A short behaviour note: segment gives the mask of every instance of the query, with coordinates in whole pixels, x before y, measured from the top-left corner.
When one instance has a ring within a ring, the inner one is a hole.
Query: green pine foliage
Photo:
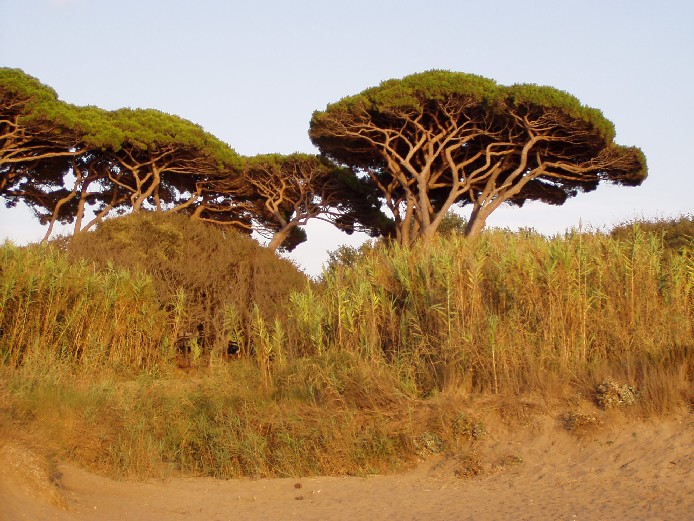
[[[516,105],[526,104],[540,107],[555,108],[578,120],[582,120],[601,131],[606,143],[611,142],[615,136],[614,125],[604,117],[600,110],[585,106],[573,95],[553,87],[533,84],[518,84],[507,86],[497,84],[494,80],[473,74],[440,70],[432,70],[410,75],[400,79],[386,80],[378,86],[367,89],[360,94],[346,97],[336,103],[328,105],[328,110],[344,107],[347,111],[371,110],[382,111],[408,109],[419,111],[433,100],[440,101],[452,98],[465,98],[482,106],[493,107],[502,103],[506,100]],[[313,117],[320,117],[320,113],[316,113]]]
[[[419,109],[431,100],[443,100],[452,95],[464,97],[486,104],[492,104],[497,100],[500,93],[500,86],[490,79],[478,75],[438,70],[434,70],[411,75],[399,80],[388,80],[352,98],[347,98],[349,106],[353,101],[368,101],[367,108],[376,108]]]
[[[609,143],[613,141],[616,135],[614,124],[605,118],[600,110],[583,105],[576,97],[564,91],[552,87],[533,84],[516,84],[504,88],[504,97],[515,105],[524,105],[553,108],[561,111],[576,120],[581,120],[585,122],[592,128],[598,130],[605,143]]]
[[[23,108],[29,105],[29,113],[39,109],[43,106],[56,103],[58,102],[58,96],[54,89],[41,83],[38,79],[26,74],[21,69],[7,68],[0,68],[0,100],[6,102],[11,100],[21,102]]]

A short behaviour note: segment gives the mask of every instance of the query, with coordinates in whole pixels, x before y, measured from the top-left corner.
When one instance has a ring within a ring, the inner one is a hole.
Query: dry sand
[[[217,480],[205,478],[179,478],[144,482],[116,481],[91,474],[65,463],[52,470],[33,451],[11,440],[0,447],[0,520],[57,520],[61,521],[162,520],[415,520],[690,520],[694,518],[694,414],[688,413],[664,420],[614,423],[582,437],[566,432],[556,419],[549,418],[502,435],[487,434],[466,458],[430,457],[409,473],[388,476],[249,480]]]

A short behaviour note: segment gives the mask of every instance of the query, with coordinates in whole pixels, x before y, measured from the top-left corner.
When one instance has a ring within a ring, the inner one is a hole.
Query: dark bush
[[[134,270],[143,270],[153,277],[161,306],[172,312],[172,317],[177,316],[180,324],[175,327],[180,333],[200,335],[204,348],[226,350],[229,340],[229,309],[233,308],[238,327],[248,330],[254,306],[258,306],[261,315],[268,321],[284,315],[283,310],[292,291],[304,289],[308,278],[289,261],[281,258],[252,239],[229,229],[223,229],[182,215],[147,212],[140,213],[104,221],[94,232],[82,233],[72,238],[67,247],[70,257],[91,260],[104,267],[110,264]]]
[[[679,250],[687,247],[691,248],[694,241],[694,216],[691,215],[683,216],[668,219],[662,218],[648,221],[642,220],[636,220],[623,223],[614,227],[610,234],[612,238],[623,239],[631,237],[636,229],[648,234],[662,235],[663,244],[667,249],[674,250]]]

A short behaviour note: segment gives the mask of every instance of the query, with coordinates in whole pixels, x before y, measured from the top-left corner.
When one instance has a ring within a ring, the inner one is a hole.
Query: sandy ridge
[[[217,480],[206,478],[179,478],[150,482],[113,481],[63,463],[52,471],[35,453],[12,442],[0,446],[0,521],[31,519],[64,521],[129,519],[136,520],[307,520],[380,519],[384,520],[515,519],[677,520],[694,519],[694,414],[689,413],[665,420],[621,423],[580,438],[567,432],[553,420],[529,426],[512,435],[487,436],[462,457],[431,456],[409,473],[387,476],[253,480]]]

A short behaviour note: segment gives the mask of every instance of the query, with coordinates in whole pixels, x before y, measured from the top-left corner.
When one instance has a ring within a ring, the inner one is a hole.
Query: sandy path
[[[492,462],[481,476],[460,479],[461,462],[453,459],[430,459],[409,473],[391,476],[223,481],[203,478],[189,478],[141,483],[112,481],[64,464],[61,468],[60,491],[67,510],[57,507],[49,489],[38,487],[26,476],[16,475],[26,471],[26,462],[0,477],[0,521],[12,521],[21,519],[71,521],[86,520],[271,520],[489,520],[493,519],[620,520],[694,520],[694,415],[690,415],[662,422],[626,424],[603,432],[593,439],[579,440],[557,428],[525,431],[511,442],[489,439],[475,450],[483,451],[484,460]]]

